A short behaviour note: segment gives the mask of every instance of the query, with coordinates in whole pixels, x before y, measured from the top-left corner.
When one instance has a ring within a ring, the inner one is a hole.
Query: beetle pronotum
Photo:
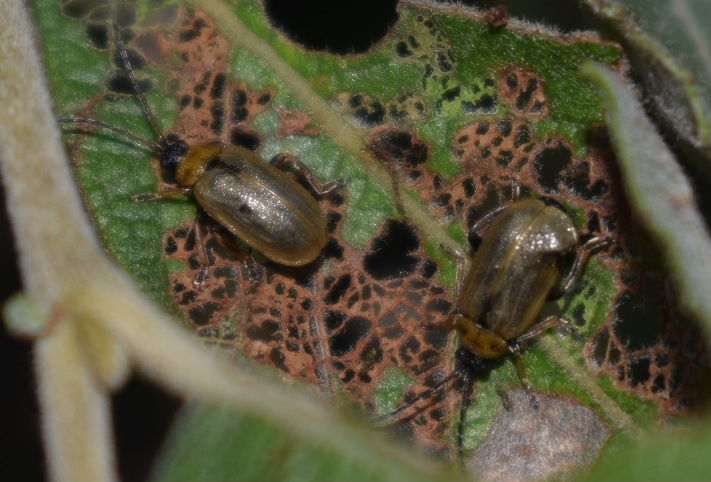
[[[164,135],[144,95],[139,87],[118,27],[114,26],[114,37],[125,69],[136,94],[157,138],[156,142],[147,141],[123,129],[89,118],[59,118],[60,123],[93,125],[119,133],[152,150],[158,156],[162,170],[173,175],[178,183],[178,187],[151,194],[133,196],[135,202],[170,198],[182,195],[192,195],[198,206],[212,218],[230,231],[249,247],[275,263],[285,266],[303,266],[315,261],[328,241],[326,220],[314,196],[328,195],[344,185],[346,180],[340,179],[323,184],[318,182],[307,167],[297,158],[288,154],[277,154],[268,164],[254,152],[239,146],[227,146],[217,143],[189,146],[182,140],[171,140]],[[195,283],[201,283],[207,275],[207,257],[197,224],[195,234],[203,268]],[[311,189],[311,193],[285,171],[290,172]]]
[[[520,354],[520,343],[530,339],[563,321],[553,316],[534,324],[543,304],[560,298],[572,288],[591,252],[609,244],[609,237],[594,237],[578,247],[578,235],[571,219],[556,202],[533,198],[519,200],[519,188],[514,187],[513,203],[494,209],[476,222],[469,231],[470,244],[474,245],[480,230],[490,224],[485,236],[474,255],[465,276],[463,258],[459,256],[456,292],[458,313],[452,319],[461,344],[455,355],[457,363],[455,370],[434,386],[391,412],[377,417],[376,422],[391,419],[461,377],[465,388],[460,402],[457,432],[457,454],[459,462],[463,465],[463,433],[467,402],[467,391],[474,378],[488,372],[493,366],[493,361],[509,353],[514,356],[519,379],[535,403],[532,388],[527,378]],[[552,290],[561,279],[563,258],[575,252],[575,259],[559,290]]]

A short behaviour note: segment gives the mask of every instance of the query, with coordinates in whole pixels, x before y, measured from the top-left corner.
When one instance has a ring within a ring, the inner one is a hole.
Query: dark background
[[[325,1],[270,0],[266,2],[266,8],[274,24],[280,27],[293,40],[309,48],[344,54],[364,51],[384,36],[397,17],[394,0],[347,0]],[[3,324],[0,328],[0,376],[6,387],[0,401],[0,452],[3,456],[1,480],[45,481],[43,454],[39,436],[39,419],[32,370],[32,347],[30,343],[9,337]],[[121,477],[125,481],[145,481],[153,458],[163,439],[172,417],[179,406],[180,401],[160,392],[142,380],[135,378],[114,397],[114,417]],[[486,8],[504,4],[508,8],[509,15],[543,22],[565,31],[589,28],[576,2],[555,2],[555,9],[545,0],[522,0],[500,1],[481,0],[464,2]],[[19,290],[21,286],[7,213],[4,194],[0,192],[0,303]]]

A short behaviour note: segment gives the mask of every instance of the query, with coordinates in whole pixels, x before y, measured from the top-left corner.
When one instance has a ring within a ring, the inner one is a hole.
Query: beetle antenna
[[[430,396],[443,388],[452,381],[459,377],[462,373],[467,371],[467,367],[460,367],[456,369],[449,375],[435,385],[420,394],[412,400],[403,404],[393,411],[377,417],[373,420],[377,423],[389,419],[398,415],[408,408],[420,401]]]
[[[93,125],[118,133],[151,150],[157,153],[160,153],[160,146],[157,144],[146,140],[126,130],[95,119],[87,118],[62,118],[57,120],[57,122],[65,124],[78,124]]]
[[[151,109],[143,93],[140,89],[129,59],[123,38],[117,25],[113,25],[116,42],[118,44],[119,52],[125,68],[128,73],[130,82],[137,96],[142,104],[144,110],[155,133],[159,140],[159,144],[165,145],[167,142]]]

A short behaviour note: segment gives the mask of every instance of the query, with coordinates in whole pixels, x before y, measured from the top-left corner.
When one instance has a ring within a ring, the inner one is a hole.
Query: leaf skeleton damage
[[[470,228],[468,236],[472,247],[478,247],[465,276],[465,258],[458,252],[457,294],[459,313],[446,322],[458,332],[461,345],[456,353],[457,365],[455,370],[435,385],[392,411],[377,417],[377,421],[391,420],[456,380],[461,379],[465,387],[460,403],[457,433],[457,451],[459,463],[463,464],[463,436],[465,416],[469,401],[467,391],[474,379],[491,369],[493,361],[510,352],[514,356],[519,378],[535,406],[536,402],[520,356],[520,343],[530,339],[563,321],[553,316],[534,324],[544,302],[558,299],[571,290],[591,252],[609,245],[608,237],[589,237],[582,245],[571,219],[555,201],[545,198],[519,199],[519,188],[515,187],[512,203],[489,212]],[[158,156],[165,177],[177,180],[177,187],[155,193],[133,196],[135,202],[164,199],[182,195],[192,195],[200,209],[239,238],[242,242],[276,264],[296,267],[310,264],[318,258],[327,241],[326,220],[314,197],[329,195],[344,186],[346,181],[341,179],[321,184],[301,161],[288,154],[278,154],[268,163],[246,148],[215,143],[189,146],[183,141],[163,134],[135,77],[120,30],[114,26],[114,38],[132,87],[157,137],[157,142],[147,141],[121,128],[90,118],[62,118],[59,123],[95,126],[118,133],[151,150]],[[199,288],[209,276],[207,255],[196,218],[195,235],[201,268],[193,283]],[[554,288],[561,278],[564,260],[575,257],[559,288]],[[479,231],[489,225],[484,241],[479,239]]]

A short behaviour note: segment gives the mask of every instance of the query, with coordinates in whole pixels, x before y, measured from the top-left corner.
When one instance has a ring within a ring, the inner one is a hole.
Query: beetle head
[[[178,164],[188,150],[187,144],[181,140],[175,141],[167,141],[165,145],[160,148],[160,165],[163,170],[171,173],[175,173]]]
[[[459,347],[454,355],[456,359],[461,366],[470,371],[473,375],[478,376],[484,374],[490,370],[493,364],[492,360],[485,359],[481,357],[464,347]]]

